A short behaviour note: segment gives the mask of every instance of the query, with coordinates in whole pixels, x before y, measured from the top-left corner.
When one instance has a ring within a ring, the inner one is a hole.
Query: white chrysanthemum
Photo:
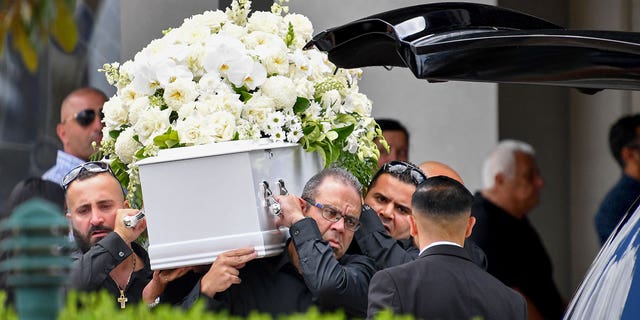
[[[274,132],[276,130],[282,130],[282,128],[286,123],[286,118],[283,113],[279,111],[275,111],[267,115],[267,118],[263,125],[264,130],[268,133]]]
[[[261,87],[261,90],[264,95],[269,97],[273,99],[278,109],[288,108],[292,107],[295,103],[297,98],[296,92],[296,87],[291,79],[283,76],[274,76],[268,78]]]
[[[210,133],[214,140],[218,142],[223,141],[230,141],[234,136],[236,131],[235,116],[229,112],[221,111],[212,114],[209,118],[211,122],[211,129]]]
[[[287,26],[290,22],[292,24],[294,31],[294,46],[297,48],[302,48],[312,38],[313,32],[313,27],[311,22],[306,16],[298,14],[287,14],[283,19],[283,24]]]
[[[138,136],[140,142],[145,146],[153,144],[153,138],[166,132],[170,125],[169,120],[171,109],[160,110],[159,108],[149,107],[141,113],[137,122],[133,127]]]
[[[194,101],[198,95],[196,88],[196,84],[192,81],[180,79],[168,84],[165,88],[164,92],[163,97],[168,107],[172,110],[177,111],[180,107],[186,103]]]
[[[275,128],[277,129],[269,130],[268,129],[267,133],[273,141],[280,142],[284,141],[285,140],[287,136],[285,132],[282,128]]]
[[[287,134],[287,140],[290,142],[297,143],[303,136],[302,127],[300,124],[296,124],[289,127],[289,131]]]
[[[122,162],[127,163],[131,163],[134,159],[136,152],[142,147],[143,147],[140,143],[133,139],[133,137],[135,134],[133,127],[129,127],[120,133],[115,143],[114,149],[116,154]]]
[[[117,130],[127,123],[128,119],[128,108],[124,104],[121,99],[117,96],[112,96],[109,100],[105,102],[103,106],[104,120],[105,125],[113,130]]]
[[[256,31],[262,31],[268,33],[274,34],[278,34],[278,32],[281,27],[283,19],[281,15],[276,15],[270,12],[265,12],[259,11],[251,14],[248,20],[246,27],[249,32]]]

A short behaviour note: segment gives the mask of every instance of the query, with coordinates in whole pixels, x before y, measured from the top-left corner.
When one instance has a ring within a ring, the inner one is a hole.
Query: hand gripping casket
[[[259,257],[276,255],[282,252],[288,230],[276,227],[278,205],[272,197],[287,191],[299,196],[307,180],[321,169],[321,161],[316,153],[307,153],[297,144],[260,141],[233,141],[198,146],[161,150],[157,156],[138,161],[149,239],[149,252],[151,268],[155,270],[210,263],[221,253],[228,250],[245,247],[255,247]]]

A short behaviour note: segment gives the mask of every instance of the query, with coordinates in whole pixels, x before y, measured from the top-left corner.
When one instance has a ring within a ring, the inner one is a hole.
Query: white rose
[[[224,12],[220,10],[214,11],[206,11],[203,13],[192,17],[193,24],[194,23],[206,26],[210,29],[211,32],[215,32],[219,31],[221,26],[229,22],[228,16]]]
[[[296,92],[296,87],[292,80],[286,77],[280,76],[274,76],[266,79],[266,81],[262,84],[261,89],[262,94],[273,99],[276,105],[276,108],[280,109],[291,108],[295,104],[297,97]]]
[[[165,87],[165,89],[163,97],[168,107],[172,110],[177,111],[183,104],[191,102],[195,100],[198,96],[196,88],[196,84],[192,81],[187,80],[183,79],[179,79],[169,84]]]
[[[211,119],[211,134],[215,142],[224,141],[230,141],[234,136],[236,131],[236,127],[235,122],[236,120],[234,115],[228,112],[222,111],[213,114],[208,118]]]
[[[120,158],[120,160],[126,164],[131,163],[134,159],[136,152],[143,146],[132,138],[136,134],[131,126],[120,133],[115,143],[115,147],[114,147],[116,155]]]
[[[149,98],[145,96],[143,97],[137,98],[130,104],[128,112],[128,117],[131,125],[135,125],[138,121],[140,117],[146,110],[149,106]]]
[[[171,109],[160,110],[159,108],[151,107],[143,111],[137,122],[133,127],[139,138],[139,140],[144,146],[153,144],[153,138],[166,132],[170,125],[169,120]]]
[[[206,144],[212,142],[206,130],[208,127],[205,122],[205,117],[190,117],[183,120],[178,120],[176,124],[175,129],[178,133],[179,138],[181,143],[184,143],[188,145],[195,145]]]
[[[126,107],[122,101],[118,96],[112,96],[108,101],[104,103],[103,107],[104,121],[105,125],[112,130],[118,130],[123,125],[127,123],[128,117],[128,111]]]

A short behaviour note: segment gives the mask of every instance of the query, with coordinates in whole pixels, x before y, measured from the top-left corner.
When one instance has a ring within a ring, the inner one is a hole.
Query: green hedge
[[[118,309],[112,298],[107,292],[80,294],[72,291],[67,298],[66,306],[58,315],[58,320],[101,320],[105,319],[114,320],[128,320],[132,319],[143,320],[172,320],[176,319],[197,320],[207,320],[246,319],[241,317],[232,316],[227,313],[214,313],[206,310],[204,301],[198,301],[193,307],[188,310],[161,304],[154,308],[149,308],[146,304],[128,305],[126,309]],[[347,320],[346,315],[340,311],[332,313],[320,313],[317,309],[313,308],[304,314],[296,314],[277,317],[276,320]],[[18,316],[13,308],[5,306],[6,293],[0,290],[0,319],[7,320],[18,320]],[[375,320],[413,320],[412,316],[395,316],[388,310],[377,315]],[[255,313],[249,314],[248,320],[270,320],[274,319],[268,314]]]

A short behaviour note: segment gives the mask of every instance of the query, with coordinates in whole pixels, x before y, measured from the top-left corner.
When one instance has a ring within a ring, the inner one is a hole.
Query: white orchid
[[[105,127],[101,149],[106,156],[126,169],[130,176],[128,190],[138,190],[136,160],[156,155],[160,149],[214,143],[222,141],[268,138],[272,140],[299,143],[308,151],[321,150],[326,162],[339,161],[357,175],[366,176],[375,166],[378,155],[374,139],[381,134],[371,116],[371,101],[359,91],[358,83],[362,70],[341,70],[329,61],[326,54],[316,49],[301,50],[314,34],[312,24],[306,16],[288,12],[286,5],[274,5],[272,12],[250,12],[250,0],[232,0],[231,7],[224,10],[208,11],[185,19],[181,26],[166,31],[163,37],[152,41],[128,62],[105,64],[104,69],[108,81],[117,88],[117,93],[103,106]]]

